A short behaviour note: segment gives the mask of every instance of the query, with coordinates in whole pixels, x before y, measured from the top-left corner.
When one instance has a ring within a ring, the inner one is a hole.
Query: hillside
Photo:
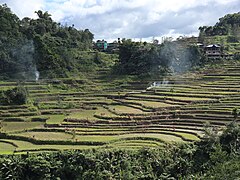
[[[239,29],[240,24],[239,20],[240,16],[240,12],[236,13],[230,14],[228,14],[223,17],[219,18],[219,22],[218,22],[213,26],[205,26],[199,27],[200,32],[200,36],[206,36],[227,35],[231,35],[235,36],[235,40],[239,40],[239,35],[240,27]]]
[[[24,83],[29,93],[28,104],[22,105],[0,106],[1,119],[0,146],[0,154],[9,154],[0,156],[0,178],[7,179],[12,176],[18,179],[32,178],[40,180],[46,178],[59,179],[109,179],[113,178],[138,179],[154,179],[158,178],[185,179],[229,179],[239,177],[239,121],[239,107],[240,101],[239,84],[240,76],[239,72],[240,61],[227,61],[221,61],[217,64],[207,66],[199,71],[166,77],[163,82],[156,82],[140,81],[131,77],[110,80],[106,77],[108,70],[99,68],[98,73],[91,77],[91,83],[82,79],[66,79],[61,78],[53,80],[28,81]],[[0,82],[0,88],[5,90],[15,87],[17,82]],[[17,170],[11,170],[18,166]]]
[[[229,54],[238,55],[240,52],[240,48],[239,44],[240,40],[240,13],[238,12],[239,13],[228,14],[223,17],[221,17],[217,23],[213,26],[205,26],[199,27],[200,32],[199,33],[199,41],[205,44],[218,44],[222,46],[223,46],[224,53]]]
[[[93,73],[97,67],[109,67],[113,63],[117,56],[100,53],[92,50],[92,43],[94,35],[87,29],[83,30],[76,29],[73,25],[69,26],[58,23],[52,20],[51,16],[48,12],[36,11],[38,18],[34,19],[27,17],[20,20],[7,6],[8,5],[4,4],[0,6],[0,22],[1,26],[0,31],[0,80],[18,80],[22,81],[27,80],[35,80],[37,73],[40,79],[41,78],[69,77],[76,76],[86,76],[91,73]]]
[[[240,133],[240,64],[239,13],[226,15],[213,26],[199,28],[200,33],[198,38],[189,38],[181,37],[174,41],[168,40],[161,44],[142,42],[135,42],[130,39],[119,39],[115,53],[101,52],[93,48],[93,35],[88,29],[82,30],[77,29],[73,26],[64,26],[52,20],[51,16],[48,12],[36,11],[38,18],[34,19],[26,17],[21,20],[5,5],[0,5],[0,147],[0,179],[99,179],[207,179],[237,179],[240,175],[239,171]],[[227,56],[210,59],[204,48],[209,44],[218,44],[222,55],[230,55],[228,59],[222,59]]]
[[[79,30],[73,26],[64,26],[52,20],[49,12],[36,11],[37,19],[25,18],[21,20],[5,5],[0,6],[2,27],[0,31],[1,35],[0,63],[0,78],[4,80],[0,84],[1,95],[0,106],[1,133],[2,145],[11,144],[3,153],[49,150],[90,148],[95,147],[134,147],[138,148],[143,146],[156,147],[161,147],[173,142],[191,142],[200,141],[203,137],[206,124],[215,128],[220,131],[230,122],[238,120],[239,98],[239,60],[220,60],[214,62],[205,55],[203,50],[196,45],[197,38],[184,38],[157,44],[134,42],[129,39],[122,39],[118,45],[120,54],[109,54],[92,49],[93,34],[87,29]],[[222,44],[225,53],[238,54],[239,46],[238,33],[238,23],[239,13],[225,16],[214,27],[201,27],[199,38],[205,43]],[[215,66],[209,65],[218,62]],[[194,68],[199,70],[194,72]]]
[[[222,61],[215,67],[210,66],[197,73],[192,73],[176,76],[165,77],[164,82],[156,82],[157,86],[148,87],[151,82],[143,81],[139,81],[132,79],[105,81],[103,77],[108,72],[103,69],[93,76],[90,83],[80,79],[59,79],[51,81],[45,80],[24,82],[24,86],[28,89],[29,95],[29,103],[25,105],[1,106],[1,145],[8,144],[13,144],[7,149],[3,149],[1,153],[8,152],[37,151],[46,150],[69,149],[77,149],[97,147],[124,147],[129,148],[147,146],[154,147],[163,146],[169,143],[176,142],[188,142],[199,141],[203,136],[206,124],[220,131],[229,123],[234,120],[238,122],[240,119],[233,114],[235,108],[239,108],[239,102],[240,98],[239,89],[239,82],[240,76],[239,71],[240,65],[240,61]],[[16,86],[16,82],[1,82],[0,89],[8,89]]]

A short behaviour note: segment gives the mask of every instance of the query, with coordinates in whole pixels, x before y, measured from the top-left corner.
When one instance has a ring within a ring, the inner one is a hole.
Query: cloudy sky
[[[113,40],[119,37],[131,38],[138,41],[140,38],[151,40],[153,37],[160,40],[162,36],[172,36],[177,37],[181,35],[185,35],[189,36],[193,35],[197,35],[199,26],[208,25],[214,25],[218,20],[221,17],[228,13],[240,12],[240,0],[23,0],[0,0],[0,4],[6,3],[12,10],[15,13],[21,18],[28,16],[29,17],[36,17],[33,11],[40,10],[47,11],[51,14],[53,19],[64,24],[70,25],[74,24],[77,29],[85,29],[87,28],[94,33],[95,39],[102,39]]]

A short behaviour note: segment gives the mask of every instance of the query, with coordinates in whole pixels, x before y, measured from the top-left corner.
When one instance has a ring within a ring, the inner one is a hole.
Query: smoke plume
[[[34,51],[35,53],[34,45],[32,40],[25,40],[21,42],[23,43],[19,43],[19,45],[12,50],[12,55],[15,61],[16,65],[16,71],[14,75],[13,74],[14,78],[24,80],[35,80],[39,78],[39,74],[36,67],[36,64],[33,57],[34,57]]]
[[[166,42],[162,48],[161,51],[161,56],[164,58],[168,65],[167,65],[170,70],[170,72],[175,73],[181,73],[185,72],[191,68],[192,66],[192,59],[193,55],[191,53],[189,49],[190,48],[185,45],[180,43],[172,42]]]

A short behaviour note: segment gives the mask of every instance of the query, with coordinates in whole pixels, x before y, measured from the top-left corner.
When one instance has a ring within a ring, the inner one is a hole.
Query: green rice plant
[[[9,154],[13,153],[13,151],[17,148],[11,144],[6,142],[1,142],[0,140],[0,154]]]
[[[20,131],[34,128],[42,126],[45,123],[41,122],[1,122],[2,126],[1,131],[5,132],[9,132]]]
[[[66,116],[61,114],[60,115],[58,114],[54,115],[49,115],[47,120],[46,123],[49,124],[58,124],[62,123],[64,119]]]

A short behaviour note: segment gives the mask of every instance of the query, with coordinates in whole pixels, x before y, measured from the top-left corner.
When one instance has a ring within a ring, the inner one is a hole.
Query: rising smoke
[[[192,58],[194,57],[193,53],[192,55],[188,46],[187,48],[184,44],[173,42],[166,42],[162,48],[161,49],[161,57],[163,57],[167,63],[168,69],[169,69],[171,73],[175,74],[176,73],[183,73],[189,70],[192,66]]]
[[[163,88],[167,87],[167,86],[169,82],[169,81],[164,78],[162,81],[155,81],[151,84],[150,85],[147,89],[148,90],[152,89],[153,88],[157,88],[155,87],[159,88],[159,87]]]
[[[153,82],[148,88],[150,89],[156,87],[170,87],[166,85],[170,84],[169,83],[167,79],[169,75],[176,74],[180,74],[190,70],[193,66],[201,64],[201,61],[205,60],[203,54],[198,50],[200,49],[192,45],[190,46],[183,42],[166,42],[160,47],[159,51],[160,53],[159,58],[162,66],[158,66],[161,67],[165,67],[162,69],[166,70],[161,73],[161,79],[162,80]]]
[[[38,81],[39,79],[40,74],[39,71],[35,70],[35,80]]]
[[[37,70],[36,63],[34,60],[34,54],[35,50],[33,41],[31,40],[25,40],[12,50],[12,56],[14,57],[16,64],[16,71],[14,75],[14,78],[24,80],[36,80],[36,82],[39,78],[39,73]]]

